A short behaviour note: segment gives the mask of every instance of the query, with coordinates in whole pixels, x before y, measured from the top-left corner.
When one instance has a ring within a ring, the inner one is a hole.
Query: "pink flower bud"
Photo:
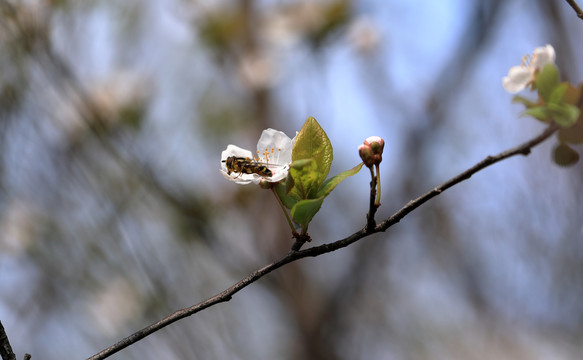
[[[361,144],[358,148],[359,154],[364,163],[367,167],[371,167],[374,163],[374,154],[370,146],[369,145]]]
[[[372,165],[378,165],[382,160],[382,154],[384,147],[384,140],[377,136],[371,136],[365,140],[363,144],[358,147],[359,154],[364,163],[368,167],[372,167]]]
[[[377,136],[369,136],[364,142],[365,145],[369,145],[372,149],[375,154],[383,155],[382,154],[385,143],[383,139]]]

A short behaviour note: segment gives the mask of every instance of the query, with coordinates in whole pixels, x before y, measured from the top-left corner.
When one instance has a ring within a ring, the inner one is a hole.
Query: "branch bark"
[[[0,320],[0,357],[4,360],[16,360],[16,357],[11,347],[9,340],[2,324]]]
[[[369,211],[367,214],[367,224],[365,228],[367,232],[373,232],[376,226],[375,218],[375,214],[378,208],[378,207],[375,201],[376,195],[376,187],[378,179],[374,172],[372,167],[369,168],[371,174],[370,191],[369,207]]]
[[[581,19],[583,19],[583,11],[574,0],[566,0],[567,2],[573,9],[575,11],[577,16]]]
[[[346,247],[359,240],[377,232],[383,232],[398,222],[418,207],[449,188],[468,179],[474,174],[493,164],[516,155],[529,155],[532,148],[543,142],[559,129],[555,124],[551,124],[538,136],[524,143],[493,156],[489,156],[470,168],[408,203],[394,214],[371,229],[366,226],[362,229],[345,238],[334,242],[313,247],[298,251],[291,251],[278,260],[264,267],[253,272],[227,289],[218,294],[190,307],[179,310],[151,325],[123,339],[89,358],[87,360],[102,360],[133,344],[151,334],[179,320],[192,315],[217,304],[229,301],[236,293],[273,271],[289,263],[303,258],[319,256]]]

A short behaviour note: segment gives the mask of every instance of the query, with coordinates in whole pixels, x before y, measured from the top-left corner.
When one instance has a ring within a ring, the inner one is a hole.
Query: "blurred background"
[[[539,135],[545,125],[518,115],[522,109],[501,86],[502,77],[536,46],[554,45],[562,78],[578,84],[583,78],[583,23],[565,1],[501,0],[482,1],[304,0],[120,0],[50,1],[0,0],[0,317],[19,359],[27,352],[37,359],[85,358],[178,309],[195,304],[227,288],[248,273],[286,254],[292,243],[289,229],[271,193],[252,185],[240,186],[224,179],[219,172],[220,153],[231,143],[253,151],[262,129],[275,127],[293,137],[308,116],[315,116],[335,146],[331,176],[360,163],[356,147],[369,135],[382,136],[387,143],[382,167],[382,204],[376,219],[384,219],[411,200],[483,159]],[[535,148],[530,156],[512,158],[483,171],[427,203],[392,228],[331,254],[290,264],[240,292],[233,299],[166,328],[111,357],[117,359],[581,359],[583,355],[583,165],[561,168],[550,160],[555,137]],[[311,224],[312,246],[343,238],[363,227],[368,204],[368,170],[344,181],[328,199]]]

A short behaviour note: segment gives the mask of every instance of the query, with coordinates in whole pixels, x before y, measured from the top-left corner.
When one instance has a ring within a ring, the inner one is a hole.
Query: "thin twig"
[[[491,165],[515,155],[529,155],[531,149],[545,140],[559,129],[554,123],[538,136],[529,141],[494,156],[489,156],[472,167],[421,196],[411,201],[398,211],[368,232],[366,227],[343,239],[334,242],[313,247],[299,251],[291,251],[280,259],[260,269],[253,272],[227,289],[216,295],[188,308],[179,310],[157,322],[123,339],[117,343],[105,349],[88,359],[93,360],[104,359],[155,332],[175,322],[219,303],[227,302],[239,291],[271,272],[291,262],[308,257],[314,257],[343,248],[374,233],[386,231],[390,227],[398,222],[408,214],[421,205],[451,187],[469,178],[474,174]]]
[[[9,340],[2,324],[0,320],[0,355],[2,359],[3,360],[16,360],[16,357],[11,347]]]
[[[465,180],[469,179],[472,175],[489,166],[500,161],[516,155],[528,155],[533,147],[539,144],[548,138],[558,130],[558,126],[552,123],[543,133],[529,141],[518,146],[507,150],[494,156],[489,156],[472,167],[433,189],[425,194],[411,201],[406,205],[390,217],[377,226],[378,231],[384,231],[391,226],[398,222],[404,217],[422,204],[451,187]]]
[[[376,193],[376,197],[375,204],[376,208],[380,207],[381,191],[381,187],[380,168],[380,164],[377,162],[375,165],[376,174],[377,188]]]
[[[368,232],[373,232],[376,226],[375,218],[375,214],[378,207],[375,201],[376,197],[377,176],[375,174],[372,165],[369,169],[371,174],[370,190],[369,207],[369,211],[367,214],[367,223],[365,229]]]
[[[583,19],[583,11],[574,0],[566,0],[567,2],[573,9],[575,11],[577,16],[581,19]]]
[[[279,205],[283,212],[288,224],[290,227],[292,234],[294,238],[298,238],[300,234],[297,233],[288,213],[285,207],[285,206],[277,193],[274,187],[271,187],[271,189],[278,202]]]

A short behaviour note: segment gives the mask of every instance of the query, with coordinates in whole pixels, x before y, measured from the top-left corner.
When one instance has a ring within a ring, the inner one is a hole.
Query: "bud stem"
[[[378,162],[376,165],[375,163],[376,173],[377,192],[376,197],[375,206],[379,207],[381,204],[380,205],[381,190],[380,167]]]
[[[369,207],[369,211],[367,215],[367,223],[366,228],[367,232],[374,231],[372,230],[376,227],[376,223],[374,219],[375,213],[377,209],[375,202],[376,185],[377,179],[374,173],[373,167],[371,165],[369,168],[371,174],[370,191]]]
[[[277,193],[274,187],[271,188],[271,189],[277,200],[283,212],[294,237],[294,238],[298,238],[300,236],[299,235],[296,231],[294,226],[289,216],[283,203]]]

